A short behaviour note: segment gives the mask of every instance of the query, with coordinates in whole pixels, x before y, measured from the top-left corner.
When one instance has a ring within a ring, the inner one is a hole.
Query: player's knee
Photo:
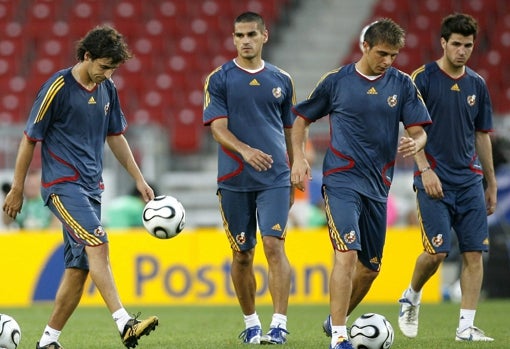
[[[428,253],[425,254],[429,264],[430,264],[438,266],[446,259],[447,255],[447,253],[435,253],[435,254],[426,252]]]
[[[250,249],[252,250],[242,251],[235,251],[233,255],[233,263],[243,267],[251,267],[253,263],[254,255],[254,249]]]

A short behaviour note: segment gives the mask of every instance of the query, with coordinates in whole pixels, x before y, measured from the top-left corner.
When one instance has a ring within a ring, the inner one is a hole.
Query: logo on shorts
[[[236,242],[240,245],[246,244],[245,243],[246,241],[245,232],[242,232],[236,236]]]
[[[106,234],[102,226],[98,226],[94,231],[94,235],[98,237],[102,237],[106,235]]]
[[[438,234],[438,235],[432,238],[432,243],[434,247],[438,247],[442,245],[444,241],[443,239],[443,235],[442,234]]]
[[[280,224],[276,223],[278,224],[275,224],[274,227],[273,225],[271,229],[275,231],[282,231]]]
[[[351,244],[355,242],[356,240],[356,235],[354,231],[350,231],[349,233],[344,234],[343,238],[346,243]]]
[[[376,265],[380,264],[379,259],[376,255],[374,258],[373,256],[370,260],[370,263]]]

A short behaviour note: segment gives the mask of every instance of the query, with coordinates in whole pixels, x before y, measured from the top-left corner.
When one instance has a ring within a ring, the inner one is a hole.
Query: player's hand
[[[397,149],[398,151],[404,158],[414,156],[417,152],[418,151],[418,147],[416,142],[413,138],[409,137],[401,137],[399,143],[399,145]]]
[[[488,185],[485,191],[485,197],[487,214],[488,216],[493,214],[496,210],[497,202],[497,187],[494,183],[494,185]]]
[[[441,182],[435,172],[431,169],[421,173],[422,181],[425,191],[431,198],[438,199],[443,199],[444,195]]]
[[[248,147],[243,151],[242,156],[245,161],[249,164],[256,170],[260,172],[269,170],[272,166],[273,162],[272,156],[263,152],[259,149]]]
[[[139,181],[141,182],[137,182],[136,185],[138,190],[141,194],[143,199],[146,203],[151,200],[154,199],[155,195],[153,189],[144,181]]]
[[[3,207],[3,211],[11,218],[14,220],[19,212],[20,214],[23,203],[23,189],[17,191],[15,188],[11,188],[11,189],[6,196]]]
[[[292,167],[291,176],[291,184],[299,190],[304,191],[305,189],[305,181],[312,179],[311,168],[307,160],[303,158],[303,159],[299,160],[295,160]]]

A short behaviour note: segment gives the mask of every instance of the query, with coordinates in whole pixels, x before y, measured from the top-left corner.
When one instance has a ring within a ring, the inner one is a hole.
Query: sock
[[[459,321],[458,332],[461,332],[467,328],[473,326],[474,324],[474,320],[476,312],[476,310],[464,309],[460,309],[460,314]]]
[[[332,326],[332,332],[331,343],[331,347],[334,348],[338,341],[341,336],[347,340],[348,336],[347,333],[347,329],[346,325],[342,326]]]
[[[47,325],[40,339],[39,344],[40,348],[50,344],[54,342],[58,342],[59,337],[61,333],[61,331],[56,330],[52,328]]]
[[[420,303],[422,293],[421,289],[419,292],[416,292],[410,285],[405,295],[405,297],[409,300],[410,300],[413,305],[419,305]]]
[[[258,315],[256,312],[250,315],[243,315],[245,324],[245,327],[248,328],[255,326],[257,326],[261,327],[261,323],[259,319]]]
[[[131,317],[128,313],[125,308],[121,308],[113,313],[112,316],[113,320],[116,322],[119,332],[122,333],[126,324],[131,318]]]
[[[274,313],[272,317],[272,322],[271,320],[270,328],[278,328],[278,327],[286,330],[287,316],[282,314]]]

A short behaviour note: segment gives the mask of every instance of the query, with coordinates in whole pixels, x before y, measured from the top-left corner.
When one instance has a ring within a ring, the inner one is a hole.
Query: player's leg
[[[67,268],[64,272],[62,280],[56,293],[54,307],[48,323],[49,326],[58,330],[62,330],[70,317],[78,305],[82,296],[84,288],[84,284],[88,275],[86,270],[74,268]]]
[[[348,342],[347,328],[346,324],[350,301],[353,290],[353,282],[358,260],[358,252],[361,248],[360,239],[360,235],[359,220],[362,209],[362,197],[357,193],[347,188],[331,188],[324,186],[323,191],[328,228],[334,252],[334,263],[330,278],[330,305],[331,327],[331,348],[336,347],[341,342]]]
[[[372,284],[378,275],[378,272],[366,267],[362,263],[358,261],[355,274],[354,274],[351,298],[349,303],[348,316],[359,305],[369,291]]]
[[[86,255],[84,251],[84,246],[79,244],[75,244],[71,234],[68,229],[64,229],[64,250],[65,270],[55,298],[54,306],[47,325],[36,347],[42,349],[58,349],[62,347],[58,341],[60,334],[68,320],[78,305],[82,296],[85,282],[88,274],[88,263]],[[62,223],[64,227],[67,227],[65,218],[60,213],[63,209],[58,210],[58,206],[63,206],[57,196],[53,196],[49,203],[49,208]],[[59,204],[56,207],[55,203]]]
[[[461,301],[459,321],[459,325],[457,329],[456,340],[463,341],[493,341],[493,338],[486,336],[481,330],[474,326],[474,321],[483,280],[483,262],[482,253],[488,251],[488,231],[485,201],[482,184],[476,186],[472,186],[459,192],[457,199],[457,218],[454,223],[454,228],[457,233],[462,260],[460,280],[462,296]]]
[[[417,189],[418,214],[420,225],[422,229],[422,239],[424,250],[417,258],[415,264],[409,287],[404,291],[400,300],[399,327],[403,334],[408,337],[413,338],[417,336],[418,330],[418,320],[422,289],[426,283],[437,271],[440,265],[446,257],[450,250],[451,246],[451,232],[452,220],[450,210],[454,201],[454,194],[447,191],[444,198],[440,200],[430,198],[423,189]]]
[[[483,265],[482,252],[478,251],[474,251],[472,252],[466,252],[462,253],[462,265],[460,278],[460,282],[462,294],[461,303],[461,308],[475,310],[478,304],[483,278]]]
[[[349,305],[348,316],[352,312],[363,299],[369,291],[372,284],[379,274],[386,235],[387,217],[387,207],[386,203],[372,200],[366,197],[362,197],[362,208],[360,214],[359,222],[361,251],[358,252],[358,261],[353,280],[353,289]]]
[[[273,313],[269,331],[262,337],[261,342],[271,344],[282,344],[286,342],[287,328],[287,313],[291,279],[291,267],[285,251],[285,241],[290,202],[290,188],[277,188],[263,191],[258,193],[257,200],[257,216],[262,237],[265,256],[267,260],[268,268],[268,285],[273,304]]]
[[[111,268],[109,261],[109,243],[105,243],[98,246],[86,246],[85,248],[88,258],[91,278],[101,295],[110,312],[113,313],[123,307],[121,302]]]
[[[36,348],[41,349],[58,349],[62,348],[59,342],[59,337],[62,330],[78,305],[83,294],[84,284],[87,277],[87,271],[75,268],[66,268],[63,275],[62,279],[56,294],[54,306],[47,325],[40,339],[36,344]]]
[[[128,348],[136,346],[140,337],[149,334],[158,324],[158,317],[152,316],[144,320],[139,320],[130,316],[124,308],[121,303],[111,269],[109,258],[109,246],[106,234],[101,225],[100,218],[100,203],[82,195],[58,195],[52,194],[49,206],[53,213],[64,223],[66,240],[71,247],[66,252],[66,268],[77,268],[89,272],[92,280],[101,294],[117,325],[124,344]],[[82,288],[87,277],[83,277]]]
[[[219,199],[221,215],[223,220],[226,234],[232,250],[231,277],[239,304],[243,313],[245,325],[245,329],[239,336],[244,343],[253,344],[259,344],[262,335],[261,324],[260,320],[256,311],[255,301],[256,289],[256,282],[253,265],[256,241],[256,218],[255,193],[235,192],[223,189],[219,189],[217,193]]]

